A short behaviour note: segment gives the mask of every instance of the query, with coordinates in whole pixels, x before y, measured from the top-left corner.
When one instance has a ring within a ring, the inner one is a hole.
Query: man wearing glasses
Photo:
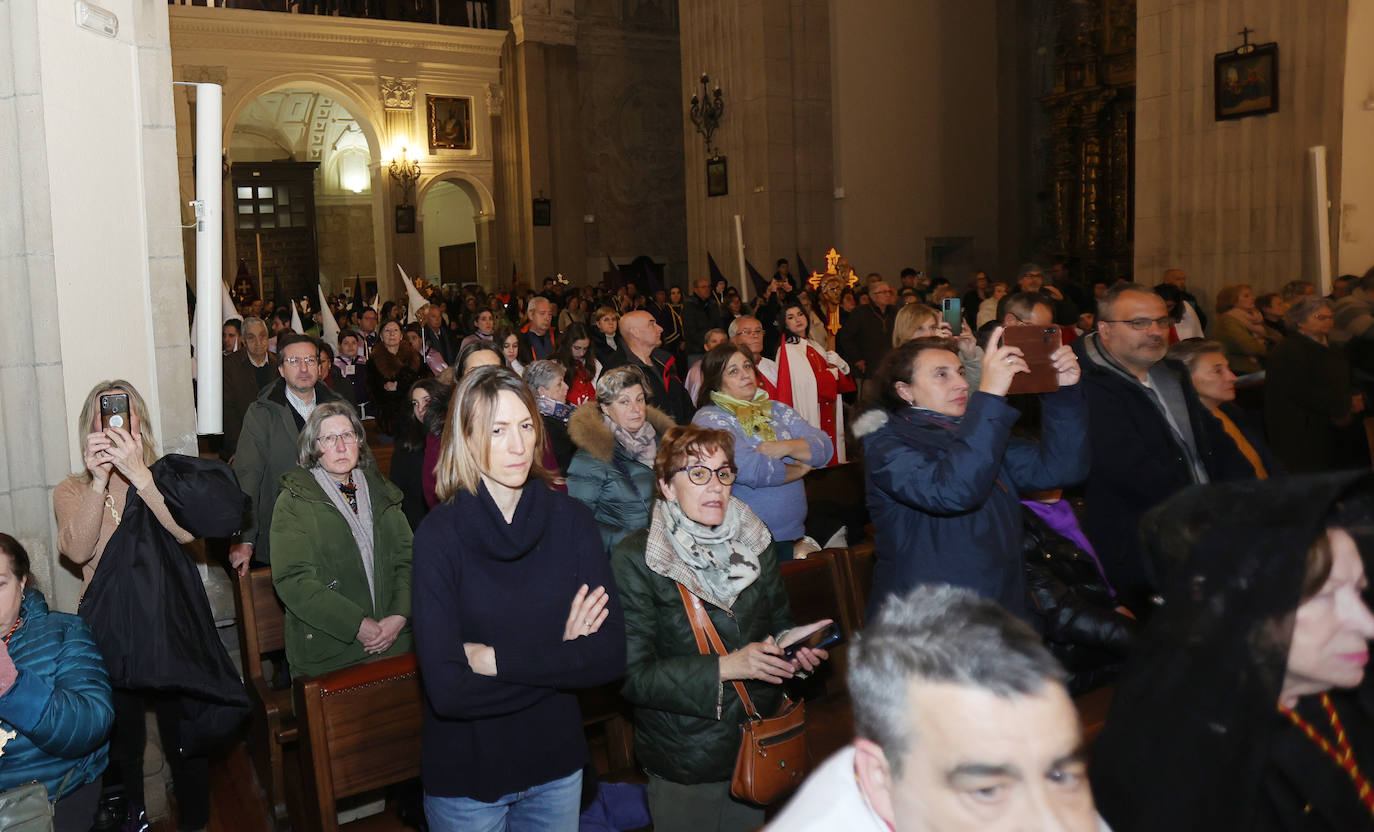
[[[1083,385],[1089,408],[1092,464],[1086,486],[1085,531],[1096,549],[1111,582],[1127,605],[1138,610],[1149,605],[1154,588],[1136,537],[1140,521],[1147,511],[1187,485],[1244,476],[1243,459],[1226,438],[1222,426],[1200,402],[1186,369],[1180,362],[1165,359],[1170,321],[1164,300],[1144,286],[1123,282],[1111,287],[1098,303],[1098,329],[1073,343],[1083,370]]]
[[[232,467],[248,500],[248,507],[241,532],[229,551],[230,564],[242,574],[246,574],[251,562],[255,565],[269,565],[268,537],[273,510],[278,494],[278,480],[282,474],[298,466],[298,436],[310,414],[319,403],[343,400],[320,381],[320,342],[312,337],[287,333],[282,336],[278,346],[280,380],[264,388],[245,414]]]

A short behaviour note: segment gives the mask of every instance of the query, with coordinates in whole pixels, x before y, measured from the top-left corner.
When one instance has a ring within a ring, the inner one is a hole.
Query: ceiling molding
[[[294,50],[300,51],[300,44],[313,43],[322,46],[352,45],[404,50],[430,50],[477,57],[499,56],[507,34],[506,30],[491,30],[422,24],[204,7],[173,5],[168,8],[172,44],[177,49],[269,48],[273,44],[295,44]]]

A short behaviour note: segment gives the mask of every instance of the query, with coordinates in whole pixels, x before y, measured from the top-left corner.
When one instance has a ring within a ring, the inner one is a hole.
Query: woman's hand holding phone
[[[1081,377],[1081,368],[1072,347],[1068,345],[1062,345],[1051,356],[1051,360],[1056,370],[1059,386],[1065,387],[1077,384]]]
[[[779,642],[786,658],[789,647],[802,641],[833,624],[833,619],[823,619],[807,625],[796,627],[786,632]],[[791,661],[802,670],[809,673],[819,667],[820,663],[828,658],[828,651],[822,648],[798,647],[790,657]]]
[[[998,327],[992,332],[987,350],[984,355],[979,390],[988,394],[1005,397],[1016,374],[1030,371],[1020,348],[1007,346],[1003,342],[1004,327]]]
[[[113,463],[108,453],[111,442],[108,437],[102,432],[88,434],[83,452],[83,462],[92,479],[92,489],[98,491],[103,491],[107,485]]]
[[[111,442],[107,454],[114,466],[130,483],[136,489],[142,489],[152,482],[152,475],[143,460],[143,448],[141,436],[131,436],[124,428],[110,427],[104,432]]]

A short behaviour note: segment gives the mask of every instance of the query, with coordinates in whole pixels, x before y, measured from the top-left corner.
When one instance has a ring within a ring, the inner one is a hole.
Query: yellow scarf
[[[746,437],[758,437],[764,441],[774,441],[778,438],[771,418],[771,403],[765,390],[757,389],[752,401],[743,401],[718,391],[711,393],[711,402],[736,418],[739,422]]]

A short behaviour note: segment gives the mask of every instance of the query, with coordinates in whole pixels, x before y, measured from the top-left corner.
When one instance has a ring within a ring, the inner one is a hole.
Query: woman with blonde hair
[[[235,728],[247,711],[247,695],[218,636],[196,565],[180,547],[200,537],[227,537],[238,529],[245,500],[231,471],[223,463],[174,454],[159,458],[147,404],[132,383],[119,379],[96,383],[86,398],[76,427],[85,468],[57,485],[53,497],[60,552],[81,568],[83,580],[80,614],[88,623],[110,671],[114,710],[111,770],[123,784],[129,829],[145,823],[143,762],[146,708],[153,705],[176,794],[180,829],[205,828],[209,814],[209,752]]]
[[[422,766],[427,821],[434,832],[474,829],[577,830],[582,769],[589,760],[575,690],[607,683],[624,674],[625,632],[618,596],[598,528],[588,508],[551,488],[538,456],[544,445],[544,428],[533,393],[508,369],[481,366],[466,374],[453,395],[436,472],[439,503],[419,528],[414,543],[412,612],[416,652],[425,689]]]
[[[1216,303],[1217,319],[1213,327],[1212,338],[1224,346],[1231,369],[1236,375],[1241,376],[1263,370],[1269,347],[1262,313],[1257,309],[1254,293],[1248,284],[1234,284],[1222,288],[1217,294]]]
[[[958,355],[965,372],[965,377],[972,389],[976,389],[980,381],[984,351],[978,346],[976,336],[961,319],[961,333],[954,333],[948,323],[943,320],[940,310],[924,304],[917,303],[904,306],[897,313],[893,327],[893,348],[899,347],[914,338],[923,337],[943,337],[956,339],[958,349]]]

